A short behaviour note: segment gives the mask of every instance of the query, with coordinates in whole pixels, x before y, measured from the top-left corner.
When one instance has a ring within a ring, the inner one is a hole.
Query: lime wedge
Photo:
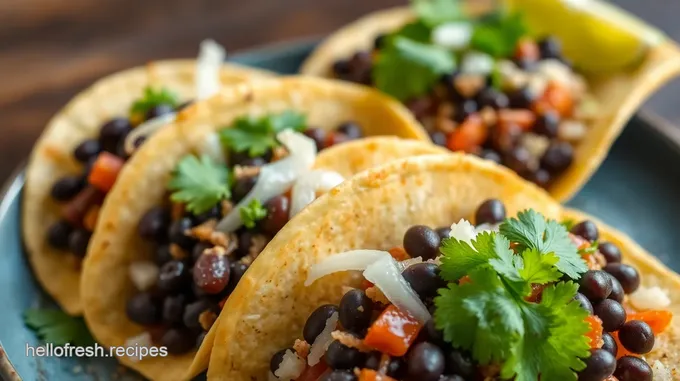
[[[666,38],[660,30],[646,24],[638,18],[615,6],[600,0],[503,0],[512,9],[522,12],[533,34],[538,37],[549,35],[553,35],[560,39],[563,45],[564,55],[571,60],[578,69],[588,72],[604,72],[621,70],[633,67],[641,62],[650,48],[662,42]]]

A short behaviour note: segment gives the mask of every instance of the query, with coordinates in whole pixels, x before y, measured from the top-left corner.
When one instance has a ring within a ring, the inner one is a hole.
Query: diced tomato
[[[535,61],[539,60],[540,56],[540,51],[538,46],[536,42],[530,39],[521,39],[517,45],[515,50],[514,57],[517,59],[522,59],[530,61]]]
[[[651,311],[646,311],[634,313],[627,316],[627,321],[638,320],[642,321],[648,324],[651,328],[654,334],[658,335],[664,332],[670,325],[673,318],[672,312],[664,310],[649,310]]]
[[[525,298],[526,301],[534,303],[539,302],[541,298],[542,292],[545,288],[546,285],[536,284],[531,284],[532,292],[529,296]]]
[[[590,326],[590,331],[586,335],[589,339],[589,344],[591,349],[597,348],[601,348],[604,343],[602,338],[603,334],[603,329],[602,322],[600,318],[594,315],[589,315],[585,320]]]
[[[404,248],[400,247],[395,247],[389,250],[390,255],[396,260],[399,261],[410,259],[410,257],[407,253]]]
[[[459,285],[463,285],[467,284],[472,283],[472,282],[469,276],[467,275],[466,275],[462,277],[458,282]]]
[[[124,164],[124,160],[108,152],[101,152],[95,161],[87,181],[94,187],[104,192],[108,192],[113,186]]]
[[[410,346],[414,341],[422,327],[422,324],[409,314],[401,311],[394,305],[390,305],[385,309],[374,323],[370,327],[364,341],[365,344],[379,351],[392,356],[403,356],[408,350]]]
[[[582,255],[582,257],[590,270],[601,270],[602,267],[598,261],[594,253],[587,253]]]
[[[365,279],[362,281],[361,288],[361,289],[365,290],[369,288],[374,286],[375,285],[371,282]]]
[[[472,114],[465,119],[447,138],[447,146],[450,150],[455,151],[475,152],[485,141],[488,136],[488,127],[484,124],[480,114]]]
[[[327,365],[324,361],[322,361],[313,366],[308,366],[303,372],[295,381],[315,381],[319,380],[324,373],[329,369]]]
[[[83,221],[83,227],[88,231],[92,232],[96,226],[96,222],[97,222],[100,210],[100,206],[96,204],[90,206],[84,216]]]
[[[362,369],[360,372],[358,381],[395,381],[394,379],[386,375],[380,374],[375,371],[376,370],[368,369]]]
[[[538,113],[543,113],[549,110],[554,110],[561,116],[564,118],[571,116],[573,112],[575,102],[570,90],[563,85],[553,81],[548,84],[545,91],[542,96],[538,98],[533,107],[533,110]]]
[[[515,125],[526,131],[530,130],[535,124],[537,119],[536,115],[533,111],[524,109],[503,109],[498,111],[498,122],[499,126],[504,126]]]

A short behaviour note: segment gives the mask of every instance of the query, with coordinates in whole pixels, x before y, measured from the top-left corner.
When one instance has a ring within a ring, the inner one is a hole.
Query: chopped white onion
[[[499,230],[500,224],[494,224],[484,223],[475,227],[475,233],[478,234],[485,232],[499,232]]]
[[[289,349],[285,353],[281,362],[278,368],[274,373],[277,378],[282,381],[289,381],[297,379],[302,373],[306,367],[305,361],[297,355],[294,351]]]
[[[443,24],[435,28],[432,32],[432,42],[436,45],[455,50],[465,49],[469,45],[472,35],[473,29],[471,23],[459,21],[460,22],[451,22]]]
[[[320,334],[315,339],[311,346],[309,354],[307,358],[308,364],[311,366],[318,364],[333,340],[332,333],[336,328],[339,317],[338,312],[334,312],[327,320],[324,328]]]
[[[278,134],[277,138],[286,148],[290,154],[284,159],[262,166],[256,183],[252,190],[235,206],[231,212],[220,221],[216,228],[219,232],[230,233],[238,229],[242,224],[240,209],[250,203],[254,199],[258,199],[261,203],[265,203],[277,195],[282,194],[292,186],[298,178],[313,166],[317,151],[315,141],[301,134],[287,128]]]
[[[494,68],[495,62],[493,58],[489,55],[485,53],[477,52],[472,51],[466,54],[463,59],[461,65],[461,71],[462,73],[486,75],[492,72]]]
[[[203,155],[206,155],[212,159],[216,163],[226,163],[226,158],[223,147],[220,141],[218,134],[214,133],[210,133],[204,140],[201,145],[198,149],[198,152]]]
[[[420,257],[411,258],[398,262],[399,267],[402,272],[407,268],[413,265],[418,264],[423,262],[422,257],[418,256]]]
[[[657,360],[656,360],[652,366],[653,374],[653,381],[671,381],[673,380],[671,372],[664,364]]]
[[[538,63],[537,72],[541,74],[545,79],[545,81],[556,82],[569,88],[572,88],[575,80],[573,71],[562,62],[556,59],[546,59],[548,60],[543,60]]]
[[[550,140],[546,136],[540,135],[533,133],[529,132],[522,135],[521,140],[521,146],[529,152],[532,157],[537,158],[542,158],[544,154],[550,146]]]
[[[132,154],[135,149],[135,143],[138,138],[147,138],[152,135],[158,130],[175,121],[177,114],[173,112],[173,113],[164,114],[148,120],[135,127],[127,136],[124,143],[124,147],[127,154]]]
[[[563,140],[570,142],[577,142],[581,140],[586,136],[587,130],[586,124],[584,122],[576,120],[565,120],[560,123],[558,130],[558,137]]]
[[[306,206],[316,199],[317,192],[327,192],[344,181],[344,177],[337,172],[325,170],[312,170],[301,176],[295,183],[292,189],[290,215],[291,218],[302,210]]]
[[[155,263],[148,261],[136,261],[129,265],[129,274],[132,282],[139,291],[145,291],[154,286],[157,280],[159,272],[159,267]]]
[[[374,284],[387,298],[392,303],[401,310],[408,313],[419,321],[424,324],[431,319],[431,315],[416,293],[402,275],[399,267],[393,258],[390,256],[382,258],[368,266],[363,274],[366,279]]]
[[[653,287],[640,287],[639,289],[629,296],[631,304],[636,308],[642,310],[650,310],[663,309],[668,307],[671,305],[671,301],[666,290],[661,289],[660,287],[655,286]]]
[[[461,218],[459,222],[451,225],[451,230],[448,236],[457,240],[465,242],[471,245],[472,240],[476,238],[477,233],[474,226],[467,220]]]
[[[199,100],[205,99],[215,94],[219,91],[221,85],[220,80],[220,69],[226,57],[226,52],[224,48],[211,39],[208,39],[201,42],[200,49],[197,61],[195,77],[196,93],[196,99]]]
[[[309,286],[317,280],[327,275],[338,272],[355,270],[358,271],[363,271],[370,265],[383,258],[387,257],[391,258],[390,252],[378,250],[353,250],[333,255],[314,265],[310,269],[307,278],[305,282],[305,286]]]

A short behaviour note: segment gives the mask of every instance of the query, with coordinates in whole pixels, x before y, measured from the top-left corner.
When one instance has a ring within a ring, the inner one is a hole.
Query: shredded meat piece
[[[259,234],[252,236],[251,245],[248,251],[248,256],[253,260],[257,258],[257,257],[262,251],[267,244],[268,240],[266,236]]]
[[[383,304],[389,304],[390,302],[382,292],[381,290],[380,290],[376,287],[372,286],[372,287],[367,288],[365,292],[366,294],[372,301]]]
[[[233,210],[234,206],[232,202],[227,200],[223,200],[221,203],[222,215],[226,216],[228,214]]]
[[[188,253],[176,244],[171,244],[169,248],[170,253],[173,258],[176,259],[180,260],[188,257]]]
[[[180,203],[172,203],[171,212],[171,217],[173,221],[175,221],[181,219],[185,212],[185,208],[184,204]]]
[[[484,87],[486,79],[480,75],[476,75],[468,74],[466,75],[460,75],[454,79],[454,85],[458,91],[461,95],[467,98],[472,98],[476,94]]]
[[[83,219],[83,225],[85,229],[91,232],[95,229],[100,210],[100,206],[95,204],[95,205],[90,206],[85,215]]]
[[[480,111],[480,115],[485,125],[489,126],[493,126],[497,123],[498,117],[496,111],[492,108],[487,106]]]
[[[274,162],[282,159],[288,156],[288,151],[282,146],[278,146],[273,149],[273,153],[272,162]]]
[[[348,333],[336,330],[331,333],[332,338],[336,340],[346,346],[352,348],[354,348],[362,352],[370,352],[373,350],[362,342],[364,341]]]
[[[215,312],[208,310],[202,312],[199,316],[198,320],[203,330],[208,331],[212,326],[216,320],[217,319],[217,315]]]
[[[293,348],[301,359],[306,359],[309,353],[311,345],[306,342],[306,341],[298,339],[296,339],[295,344],[294,342]]]
[[[217,222],[214,218],[185,232],[186,235],[193,237],[201,241],[210,243],[217,246],[221,246],[232,251],[236,249],[236,237],[215,230]]]
[[[456,128],[456,123],[452,120],[450,118],[442,117],[437,117],[434,122],[434,126],[437,130],[442,132],[446,134],[449,134],[453,132]]]
[[[233,172],[236,179],[240,179],[248,177],[251,177],[259,175],[260,171],[261,168],[257,166],[247,166],[235,165],[233,169]]]

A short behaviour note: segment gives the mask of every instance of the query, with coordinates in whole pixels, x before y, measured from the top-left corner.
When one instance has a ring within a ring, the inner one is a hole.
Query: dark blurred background
[[[157,59],[191,57],[196,55],[199,41],[210,36],[234,53],[257,46],[311,36],[322,36],[367,12],[391,6],[406,4],[404,0],[87,0],[1,0],[0,5],[0,144],[0,184],[27,157],[32,145],[51,116],[74,95],[98,78],[116,71]],[[662,28],[676,40],[680,40],[680,0],[612,0]],[[680,125],[680,83],[676,82],[659,93],[650,102],[647,108]]]

